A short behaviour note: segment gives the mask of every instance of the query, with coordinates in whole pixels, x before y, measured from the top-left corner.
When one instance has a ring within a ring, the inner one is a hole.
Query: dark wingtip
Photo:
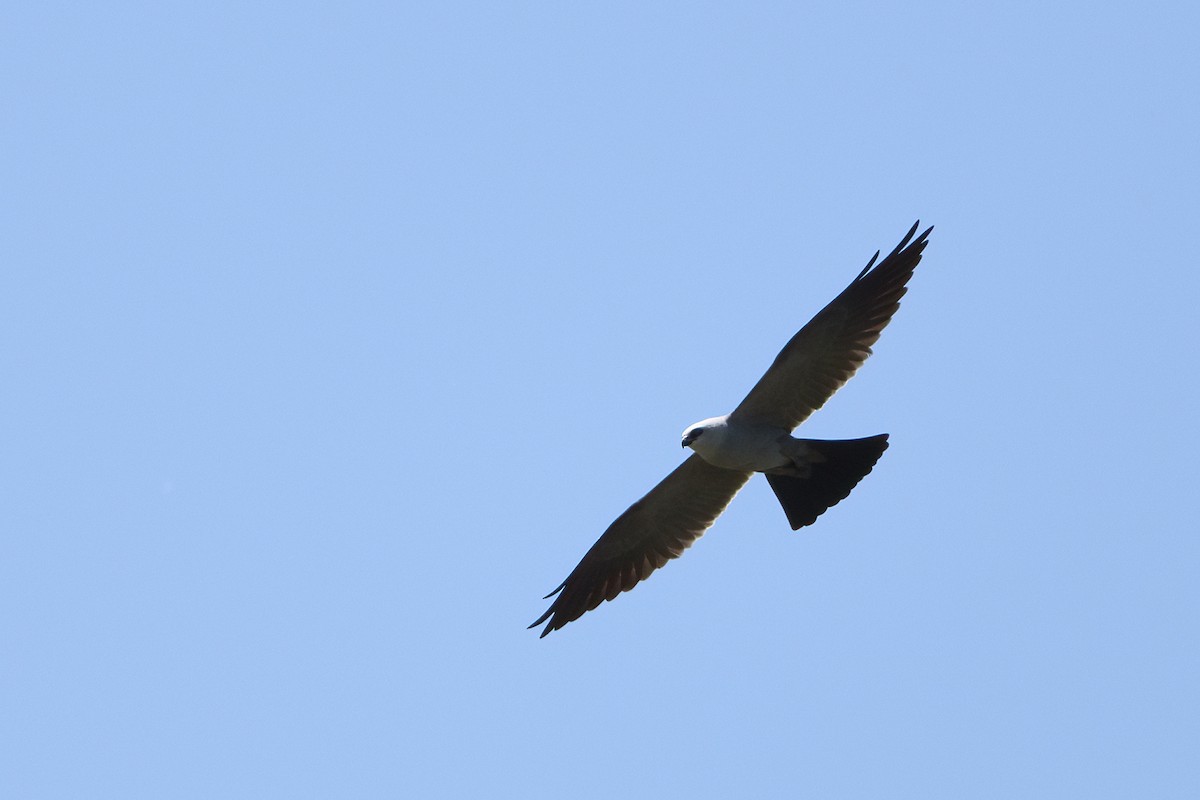
[[[527,630],[534,628],[546,621],[551,615],[551,611],[548,611],[537,620],[528,626],[527,625]],[[538,638],[543,638],[555,628],[552,620],[540,634]]]
[[[910,243],[920,224],[919,218],[909,230],[900,242],[889,255],[887,259],[891,259],[899,253]]]
[[[552,604],[541,616],[527,627],[527,630],[532,629],[545,622],[554,614],[556,604]],[[542,599],[549,599],[563,590],[567,581],[565,581],[548,594]],[[539,638],[543,638],[553,629],[554,621],[552,620],[545,630],[540,634]]]
[[[916,239],[913,245],[923,245],[935,226],[929,225]],[[909,234],[910,238],[920,225],[920,220],[917,220]]]
[[[867,264],[858,275],[855,280],[858,280],[865,276],[875,263],[882,251],[877,250]]]
[[[884,261],[886,263],[888,259],[894,258],[910,244],[915,247],[923,248],[925,241],[934,227],[930,225],[914,242],[913,238],[920,225],[920,220],[918,219],[899,243]],[[876,264],[881,252],[877,250],[866,266],[856,277],[855,281],[861,280]]]

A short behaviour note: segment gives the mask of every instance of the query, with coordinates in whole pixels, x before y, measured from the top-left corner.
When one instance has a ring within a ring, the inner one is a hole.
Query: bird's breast
[[[790,460],[781,453],[781,442],[788,438],[788,431],[771,427],[727,424],[708,429],[689,446],[712,466],[743,471],[764,471],[788,464]]]

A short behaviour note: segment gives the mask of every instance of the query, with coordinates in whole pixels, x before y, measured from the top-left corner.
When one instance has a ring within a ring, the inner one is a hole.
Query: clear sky
[[[1200,708],[1197,356],[1200,15],[1194,3],[220,3],[9,3],[0,19],[0,368],[0,795],[7,798],[540,797],[836,798],[1197,797]],[[765,482],[756,478],[701,541],[638,588],[542,640],[524,627],[609,522],[682,460],[678,435],[691,422],[730,411],[794,331],[918,218],[937,227],[904,304],[862,372],[801,430],[832,439],[891,433],[891,448],[849,500],[794,534]]]

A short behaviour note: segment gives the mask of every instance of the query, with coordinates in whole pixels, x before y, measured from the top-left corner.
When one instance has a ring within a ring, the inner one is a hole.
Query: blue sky
[[[17,798],[460,797],[1194,797],[1200,789],[1196,493],[1196,242],[1200,169],[1194,3],[501,4],[218,3],[17,4],[0,18],[2,269],[0,273],[0,525],[0,795]],[[853,495],[812,527],[793,534],[764,481],[754,480],[697,546],[635,590],[543,640],[524,627],[607,524],[679,462],[682,428],[733,407],[793,332],[918,218],[937,227],[904,305],[862,372],[801,430],[828,439],[891,433],[891,449]]]

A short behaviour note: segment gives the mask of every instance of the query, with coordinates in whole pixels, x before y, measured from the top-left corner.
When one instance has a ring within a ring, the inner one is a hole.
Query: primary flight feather
[[[847,496],[887,449],[887,434],[852,440],[793,439],[791,432],[821,406],[856,372],[893,316],[925,248],[932,227],[915,237],[919,221],[888,256],[876,265],[878,252],[850,285],[811,320],[786,345],[763,376],[731,414],[698,422],[684,431],[682,445],[695,453],[614,521],[562,583],[546,597],[556,599],[530,629],[546,622],[542,638],[627,590],[679,555],[707,530],[755,471],[764,473],[794,530],[813,523],[820,514]]]

